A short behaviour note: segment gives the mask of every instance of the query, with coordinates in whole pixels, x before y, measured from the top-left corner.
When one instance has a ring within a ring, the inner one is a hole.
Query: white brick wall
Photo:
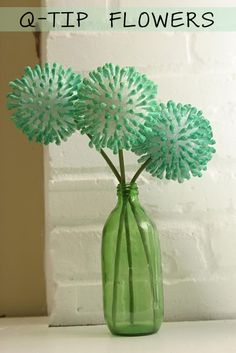
[[[134,65],[159,83],[159,99],[165,101],[169,99],[185,102],[190,102],[203,110],[212,123],[217,144],[217,153],[203,178],[195,179],[180,185],[173,182],[155,180],[145,173],[140,181],[140,196],[143,205],[151,214],[159,229],[162,249],[165,291],[165,320],[187,320],[236,317],[236,170],[236,74],[236,58],[235,33],[92,33],[79,33],[54,32],[49,34],[46,43],[46,55],[49,62],[57,61],[85,74],[89,70],[109,61],[123,65]],[[85,324],[95,324],[103,321],[102,311],[100,260],[101,229],[108,215],[115,203],[115,181],[99,154],[87,147],[87,138],[74,134],[68,142],[59,147],[51,145],[47,152],[49,159],[46,163],[47,215],[47,257],[48,299],[52,325]],[[136,158],[129,153],[126,157],[129,175],[134,171]],[[156,1],[137,1],[135,6],[153,6]],[[57,6],[68,4],[64,1],[47,0],[47,4]],[[225,6],[225,1],[208,1],[208,4]],[[120,1],[107,1],[108,6],[117,5]],[[83,3],[73,0],[73,8]],[[89,5],[98,4],[98,1],[86,1]],[[123,5],[131,5],[132,1],[122,1]]]

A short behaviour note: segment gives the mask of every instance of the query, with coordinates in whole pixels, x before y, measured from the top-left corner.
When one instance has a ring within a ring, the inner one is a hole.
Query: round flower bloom
[[[79,104],[77,104],[77,113],[78,129],[80,129],[82,134],[88,134],[91,139],[90,146],[94,146],[99,150],[105,147],[111,148],[115,154],[121,149],[129,150],[138,139],[139,142],[144,141],[144,136],[140,127],[148,117],[155,116],[157,105],[155,99],[157,91],[157,86],[144,75],[139,73],[132,67],[121,68],[112,64],[106,64],[102,67],[98,67],[95,71],[91,71],[88,79],[84,79],[79,94]]]
[[[160,104],[158,108],[158,115],[154,118],[150,118],[146,123],[146,141],[133,148],[134,153],[142,156],[138,161],[142,163],[150,160],[145,169],[154,176],[162,179],[163,177],[181,182],[193,176],[202,176],[202,171],[207,169],[207,164],[215,150],[212,146],[215,142],[213,138],[212,130],[209,121],[205,119],[202,113],[190,105],[175,104],[171,101],[166,104]]]
[[[17,127],[19,128],[28,136],[29,140],[33,140],[40,143],[48,144],[52,142],[60,144],[61,140],[65,140],[69,136],[77,129],[75,118],[75,108],[74,104],[78,101],[78,97],[77,93],[82,81],[80,75],[76,74],[70,69],[63,69],[63,67],[54,63],[52,67],[48,64],[43,67],[36,65],[34,69],[27,67],[25,70],[25,75],[20,79],[10,82],[13,92],[8,95],[8,109],[15,109],[12,119]]]

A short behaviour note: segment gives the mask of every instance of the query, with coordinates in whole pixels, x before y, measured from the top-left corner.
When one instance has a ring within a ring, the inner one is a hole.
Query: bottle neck
[[[117,188],[118,202],[118,203],[122,203],[124,200],[125,199],[130,199],[132,202],[139,203],[138,193],[139,195],[137,184],[135,183],[129,184],[131,183],[126,183],[128,184],[118,184]]]

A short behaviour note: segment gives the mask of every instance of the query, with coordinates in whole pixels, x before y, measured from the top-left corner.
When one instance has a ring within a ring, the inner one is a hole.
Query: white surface
[[[156,334],[148,336],[138,337],[123,337],[111,336],[106,327],[102,326],[74,327],[47,328],[47,319],[39,318],[29,319],[0,319],[0,353],[89,353],[127,353],[199,353],[235,353],[236,349],[236,321],[187,322],[173,323],[164,323],[160,331]]]
[[[209,164],[208,170],[201,179],[194,178],[180,185],[174,182],[156,180],[144,173],[140,185],[140,198],[143,205],[152,216],[159,229],[162,249],[165,290],[165,320],[174,320],[236,318],[236,233],[236,141],[235,137],[236,125],[236,46],[231,43],[236,43],[236,33],[143,33],[139,31],[130,33],[84,33],[54,32],[49,34],[46,41],[47,61],[58,61],[84,74],[89,70],[110,61],[123,65],[134,65],[159,84],[158,100],[166,102],[169,98],[185,103],[191,103],[204,111],[206,117],[211,121],[217,145],[217,153]],[[100,155],[88,148],[88,138],[74,135],[60,147],[52,145],[49,148],[49,161],[45,169],[49,176],[46,180],[46,186],[50,190],[46,192],[47,220],[48,231],[47,238],[47,278],[48,300],[51,315],[50,322],[56,325],[103,323],[101,290],[100,257],[101,229],[115,202],[115,181]],[[133,0],[111,0],[107,1],[93,0],[73,0],[74,7],[86,4],[96,6],[100,3],[110,5],[133,5]],[[214,0],[205,1],[185,0],[181,5],[208,4],[214,6],[232,4],[236,1]],[[136,170],[136,157],[129,154],[125,158],[130,175]],[[73,4],[65,0],[47,0],[47,4],[59,7]],[[157,0],[140,0],[135,2],[135,6],[156,6]],[[176,0],[168,0],[165,4],[179,5]]]

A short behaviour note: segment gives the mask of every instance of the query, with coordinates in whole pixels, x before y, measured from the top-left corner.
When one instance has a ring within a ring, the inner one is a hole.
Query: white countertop
[[[47,318],[26,318],[14,319],[4,318],[0,320],[0,353],[91,353],[89,352],[104,353],[175,353],[236,353],[236,320],[192,322],[164,323],[158,333],[153,335],[138,337],[124,337],[112,336],[108,331],[106,326],[82,326],[49,328],[47,325]]]

